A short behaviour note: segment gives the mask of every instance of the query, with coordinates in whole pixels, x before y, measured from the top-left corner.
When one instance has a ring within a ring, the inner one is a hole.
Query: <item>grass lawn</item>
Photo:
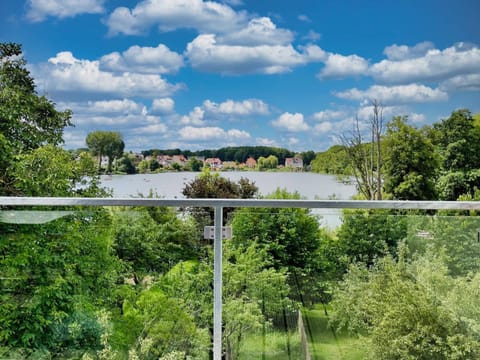
[[[300,337],[297,331],[291,332],[289,337],[285,332],[268,330],[265,337],[265,342],[263,342],[263,337],[261,333],[250,334],[243,342],[241,347],[239,359],[242,360],[293,360],[302,359],[300,343]],[[290,357],[288,354],[288,346],[290,349]]]
[[[312,360],[359,360],[364,358],[364,353],[362,350],[360,339],[346,335],[337,335],[336,339],[332,332],[328,327],[328,319],[321,305],[319,305],[312,310],[304,310],[304,325],[307,327],[307,317],[313,337],[309,340],[310,345],[310,351]],[[309,336],[307,328],[306,327],[307,336]]]

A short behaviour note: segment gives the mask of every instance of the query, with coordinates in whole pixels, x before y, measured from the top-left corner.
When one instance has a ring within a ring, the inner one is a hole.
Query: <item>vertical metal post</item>
[[[223,208],[219,206],[214,208],[214,283],[213,326],[213,360],[221,360],[222,356],[222,236]]]

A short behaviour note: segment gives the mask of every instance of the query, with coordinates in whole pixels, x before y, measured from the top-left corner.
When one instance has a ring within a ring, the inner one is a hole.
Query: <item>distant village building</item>
[[[187,162],[187,160],[185,156],[183,155],[176,155],[172,156],[172,163],[176,163],[182,166],[184,166]]]
[[[209,165],[211,169],[220,169],[223,167],[222,162],[219,158],[207,158],[205,161],[205,163]]]
[[[257,166],[257,162],[254,158],[250,157],[246,160],[246,162],[245,163],[248,168],[255,168]]]
[[[285,161],[285,167],[290,168],[298,169],[302,169],[303,167],[303,159],[300,157],[296,156],[292,158],[286,158]]]

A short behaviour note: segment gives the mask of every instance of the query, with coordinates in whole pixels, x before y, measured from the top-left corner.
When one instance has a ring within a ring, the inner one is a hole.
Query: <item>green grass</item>
[[[358,360],[363,359],[365,355],[362,349],[361,342],[358,338],[340,334],[335,337],[332,331],[328,326],[328,319],[320,305],[312,310],[304,310],[304,324],[306,328],[307,336],[309,336],[307,326],[307,318],[311,329],[310,350],[312,360]]]
[[[243,341],[241,348],[239,359],[242,360],[255,360],[259,359],[272,360],[293,360],[302,359],[300,344],[300,338],[297,331],[291,332],[289,338],[285,332],[268,330],[265,337],[265,342],[263,342],[262,332],[251,334]],[[290,358],[288,355],[287,344],[290,343]]]

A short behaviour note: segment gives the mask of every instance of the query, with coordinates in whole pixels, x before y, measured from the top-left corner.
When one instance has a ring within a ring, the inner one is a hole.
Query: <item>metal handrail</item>
[[[153,207],[157,206],[176,207],[251,207],[274,208],[313,208],[336,209],[412,209],[435,210],[480,210],[480,201],[412,201],[390,200],[307,200],[285,199],[190,199],[144,198],[86,198],[64,197],[0,197],[0,206],[132,206]]]

